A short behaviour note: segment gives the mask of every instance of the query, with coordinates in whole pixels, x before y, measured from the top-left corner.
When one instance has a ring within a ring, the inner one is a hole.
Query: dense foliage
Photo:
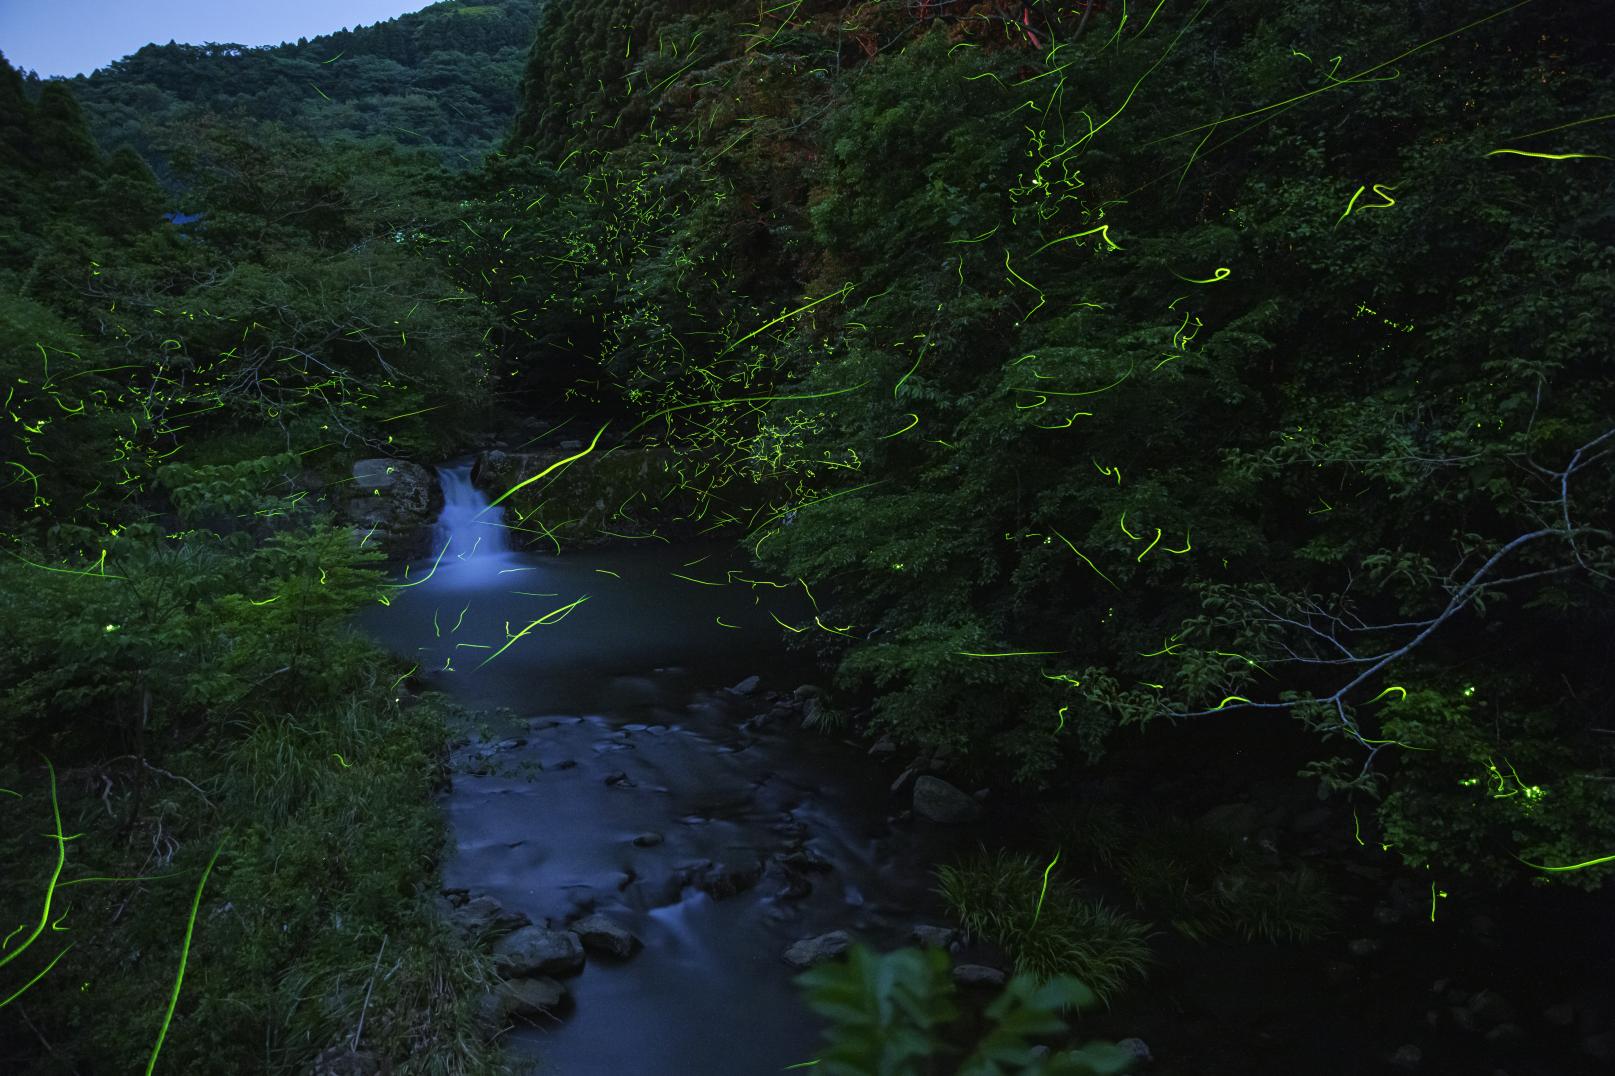
[[[805,581],[825,603],[817,622],[786,627],[837,665],[840,688],[873,700],[873,731],[1044,787],[1103,755],[1115,728],[1157,722],[1299,722],[1317,734],[1309,772],[1325,793],[1348,793],[1380,843],[1436,878],[1601,885],[1615,828],[1607,721],[1615,479],[1615,371],[1605,305],[1611,281],[1609,56],[1591,4],[1491,6],[1446,0],[1376,11],[1311,2],[1270,9],[1001,4],[663,2],[554,5],[544,15],[513,140],[474,213],[512,238],[466,249],[504,275],[465,285],[500,305],[518,367],[576,373],[573,391],[605,400],[679,455],[647,500],[690,498],[744,537],[773,578]]]
[[[108,151],[127,145],[161,166],[163,139],[181,138],[207,115],[227,115],[247,121],[274,120],[311,136],[382,139],[391,144],[428,150],[452,168],[474,167],[505,135],[518,103],[513,91],[532,38],[539,0],[443,1],[397,18],[281,45],[254,47],[231,43],[149,45],[86,76],[62,81],[82,104],[93,135]]]
[[[959,1010],[945,952],[907,949],[878,955],[861,946],[854,946],[845,961],[820,966],[797,977],[812,1008],[830,1021],[825,1054],[810,1063],[817,1071],[843,1076],[924,1076],[945,1071],[964,1076],[1004,1076],[1010,1072],[1033,1076],[1117,1076],[1135,1069],[1138,1056],[1123,1046],[1102,1042],[1037,1054],[1031,1049],[1039,1039],[1057,1038],[1068,1032],[1065,1012],[1097,1005],[1097,995],[1076,978],[1057,977],[1042,981],[1025,974],[1012,978],[984,1011],[990,1026],[974,1042],[960,1045]]]
[[[407,673],[346,626],[355,609],[388,596],[375,552],[334,521],[324,490],[339,490],[354,456],[445,452],[487,406],[486,323],[432,257],[433,235],[456,223],[443,169],[420,151],[316,140],[283,127],[198,121],[171,157],[197,221],[180,228],[164,218],[172,207],[138,154],[98,150],[70,91],[53,82],[30,102],[21,76],[0,60],[0,186],[16,195],[0,206],[0,385],[7,421],[0,428],[0,587],[9,598],[0,611],[0,810],[0,913],[0,1067],[9,1072],[130,1072],[159,1056],[165,1071],[306,1072],[321,1051],[353,1041],[416,1072],[496,1071],[471,1010],[491,971],[440,923],[429,882],[442,834],[433,798],[446,732],[444,708],[407,697]]]
[[[1433,0],[1390,6],[872,1],[581,0],[511,3],[439,3],[408,19],[278,48],[153,46],[88,79],[40,84],[0,63],[0,540],[4,545],[0,641],[1,850],[0,907],[19,924],[0,958],[1,1062],[125,1071],[158,1039],[176,1070],[295,1071],[358,1036],[405,1072],[492,1070],[468,1009],[489,971],[442,932],[422,895],[440,828],[430,803],[444,714],[399,690],[408,676],[342,627],[351,611],[389,592],[327,499],[362,454],[440,459],[513,410],[571,421],[650,476],[620,525],[729,532],[756,558],[753,589],[801,588],[817,615],[781,629],[833,669],[836,692],[812,711],[976,779],[1054,795],[1105,760],[1124,731],[1216,723],[1230,748],[1199,763],[1229,769],[1284,722],[1309,734],[1303,774],[1351,806],[1355,841],[1396,854],[1435,899],[1445,885],[1604,885],[1615,867],[1615,745],[1608,718],[1615,608],[1615,212],[1609,199],[1615,64],[1594,4]],[[1093,816],[1066,848],[1115,870],[1144,911],[1194,937],[1314,938],[1336,911],[1322,878],[1184,827],[1131,828]],[[1143,968],[1142,926],[1081,898],[1038,858],[1002,853],[946,868],[942,886],[961,923],[1043,977],[1078,969],[1107,993]],[[941,957],[901,952],[810,975],[814,1001],[835,1025],[826,1071],[926,1071],[954,1014]],[[1059,979],[1011,983],[974,1071],[1019,1070],[1077,992]],[[519,50],[531,43],[510,135],[473,175],[443,169],[498,142]],[[169,1024],[163,1009],[187,953],[194,962]]]

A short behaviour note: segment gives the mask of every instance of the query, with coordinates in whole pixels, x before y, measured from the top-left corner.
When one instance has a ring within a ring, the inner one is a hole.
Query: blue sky
[[[153,42],[161,44],[173,40],[183,43],[232,42],[248,45],[269,45],[373,23],[427,7],[433,0],[0,0],[0,50],[16,68],[37,70],[41,76],[86,74]]]

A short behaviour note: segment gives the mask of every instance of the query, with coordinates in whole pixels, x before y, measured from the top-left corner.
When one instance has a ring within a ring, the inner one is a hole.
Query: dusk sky
[[[0,0],[0,51],[18,70],[35,70],[42,76],[86,74],[151,43],[235,42],[245,45],[270,45],[372,23],[429,6],[432,0]]]

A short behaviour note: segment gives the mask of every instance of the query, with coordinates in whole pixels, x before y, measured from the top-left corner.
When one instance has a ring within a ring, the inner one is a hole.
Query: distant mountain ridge
[[[384,138],[402,145],[432,149],[451,167],[470,167],[505,137],[517,110],[519,81],[542,4],[541,0],[490,0],[476,4],[447,0],[371,25],[272,46],[254,47],[231,43],[149,45],[87,76],[43,81],[68,85],[83,109],[96,140],[108,151],[128,144],[164,173],[157,145],[162,130],[206,112],[282,122],[295,129],[325,137]],[[28,79],[36,96],[40,80]]]

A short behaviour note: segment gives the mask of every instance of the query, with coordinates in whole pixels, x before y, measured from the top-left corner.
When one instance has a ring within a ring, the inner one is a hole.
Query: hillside
[[[468,168],[506,134],[517,104],[515,89],[532,37],[540,0],[500,0],[475,4],[446,0],[416,12],[367,26],[274,46],[250,47],[227,43],[150,45],[87,76],[63,80],[80,102],[97,142],[108,151],[130,144],[163,172],[158,144],[166,137],[179,137],[204,112],[278,121],[317,137],[382,137],[407,147],[427,147],[451,167]]]

